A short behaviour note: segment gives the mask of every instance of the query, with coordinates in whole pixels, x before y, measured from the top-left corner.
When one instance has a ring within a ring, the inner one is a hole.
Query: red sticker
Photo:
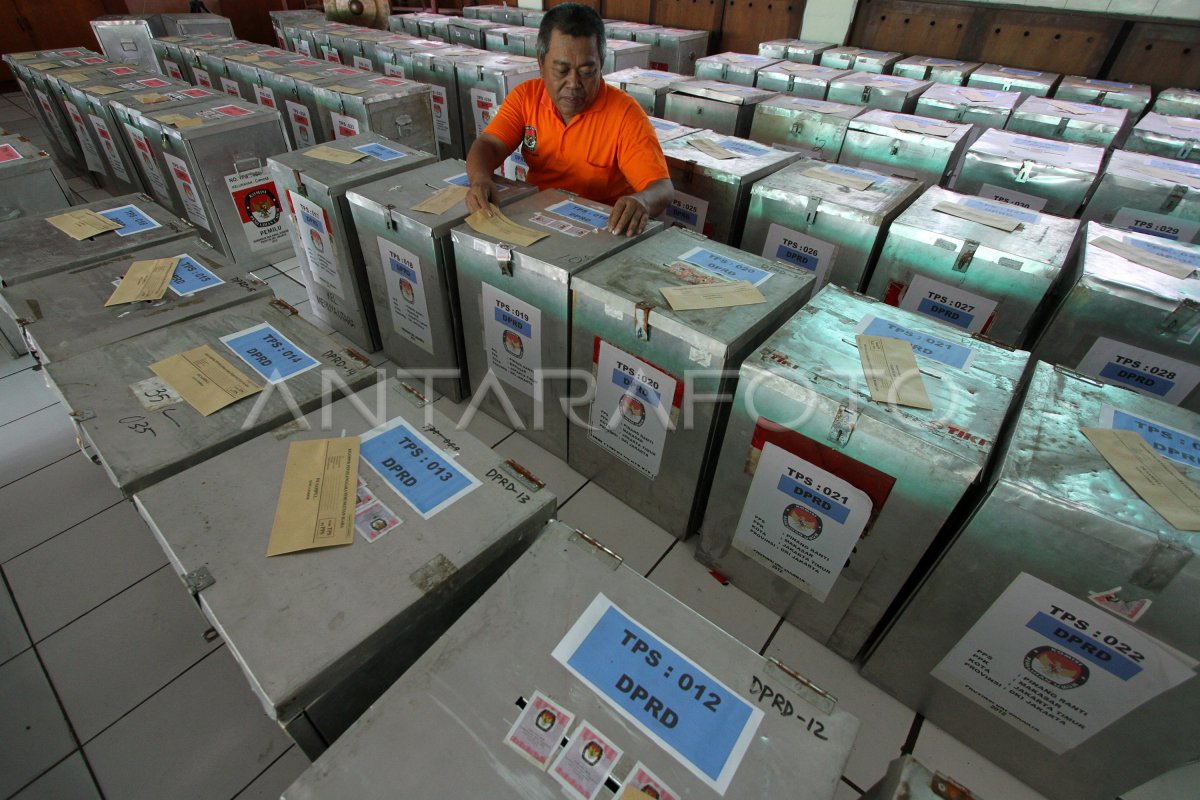
[[[115,67],[108,70],[111,74],[118,75],[127,75],[135,73],[137,71],[133,68],[129,67]]]
[[[5,144],[0,146],[0,163],[22,159],[24,157],[11,145]]]
[[[158,88],[170,86],[170,83],[161,79],[153,78],[144,80],[138,81],[141,85],[150,88]]]
[[[182,90],[180,93],[188,97],[194,98],[209,97],[214,96],[212,92],[197,88]]]
[[[248,115],[252,113],[250,110],[233,105],[228,105],[217,107],[214,110],[219,113],[229,116],[239,116]]]
[[[385,77],[374,79],[370,82],[374,83],[392,86],[406,85],[407,81],[399,79]]]
[[[81,62],[87,64],[99,64],[104,63],[106,59],[99,57],[87,57],[79,59]]]

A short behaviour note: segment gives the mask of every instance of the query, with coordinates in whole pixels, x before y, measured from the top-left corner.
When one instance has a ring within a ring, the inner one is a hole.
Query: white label
[[[958,328],[968,333],[979,333],[985,328],[997,308],[997,302],[987,298],[940,282],[923,275],[915,274],[900,304],[902,309],[920,314]]]
[[[296,229],[296,236],[309,267],[310,273],[320,284],[336,294],[340,298],[344,298],[340,275],[334,254],[334,243],[328,223],[328,218],[323,208],[310,200],[289,190],[288,198],[293,210],[293,219]]]
[[[651,479],[656,477],[660,468],[667,433],[671,426],[677,382],[673,377],[601,339],[595,363],[597,385],[596,394],[591,406],[589,438],[626,462]]]
[[[1027,194],[1007,188],[984,183],[977,194],[982,197],[1033,211],[1042,211],[1047,203],[1047,199]]]
[[[446,89],[440,86],[430,84],[431,91],[430,99],[436,135],[439,142],[449,144],[451,140],[450,127],[450,119]]]
[[[1143,703],[1194,676],[1195,663],[1183,662],[1180,655],[1125,622],[1030,575],[1022,572],[932,671],[933,677],[990,711],[1053,752],[1061,754],[1077,746]]]
[[[356,118],[333,112],[330,114],[333,127],[334,139],[348,138],[359,135],[361,131],[359,122]]]
[[[666,208],[659,218],[670,226],[685,228],[702,234],[709,204],[706,200],[675,190],[671,205]]]
[[[241,99],[240,87],[236,81],[226,77],[222,77],[220,80],[223,91],[227,94]]]
[[[309,109],[302,104],[287,100],[285,104],[289,122],[296,142],[297,149],[307,148],[316,144],[316,138],[314,133]]]
[[[307,40],[303,39],[298,39],[296,43],[296,51],[311,58],[312,57],[311,46]]]
[[[95,115],[89,115],[89,119],[92,123],[108,162],[117,178],[126,183],[132,183],[124,161],[110,130],[103,119]]]
[[[257,252],[276,248],[286,240],[288,233],[278,192],[265,167],[224,177],[225,181],[243,226],[243,230],[252,251]]]
[[[369,59],[359,56],[353,56],[353,66],[357,69],[370,72],[373,71],[373,62]]]
[[[198,68],[195,70],[196,84],[208,89],[215,89],[210,76],[205,69]]]
[[[484,282],[481,294],[481,310],[484,332],[484,347],[487,352],[489,368],[504,382],[530,396],[535,396],[535,379],[540,372],[542,360],[541,348],[540,309]]]
[[[1115,227],[1156,236],[1172,240],[1194,243],[1200,243],[1200,222],[1193,221],[1131,208],[1121,208],[1114,217],[1111,224]]]
[[[476,137],[482,134],[494,116],[498,105],[496,93],[472,87],[470,91],[472,111],[474,120]]]
[[[164,177],[155,158],[148,140],[141,130],[131,125],[126,123],[125,128],[132,144],[135,156],[138,160],[156,198],[162,204],[169,208],[172,206],[171,196]]]
[[[211,232],[212,229],[197,188],[185,162],[169,153],[164,153],[164,158],[181,199],[187,216],[193,223]]]
[[[343,64],[340,52],[335,48],[331,46],[323,46],[320,48],[323,54],[325,60],[332,63]]]
[[[777,223],[771,223],[762,253],[765,258],[777,260],[797,268],[812,272],[815,280],[813,287],[814,293],[826,284],[837,250],[835,245],[785,227]]]
[[[54,111],[48,96],[39,90],[35,90],[38,102],[45,116],[49,121],[55,133],[59,140],[65,147],[68,151],[72,149],[65,144],[70,141],[67,133],[62,127],[59,119]]]
[[[1110,384],[1132,389],[1138,393],[1177,405],[1192,392],[1200,381],[1200,367],[1146,350],[1099,336],[1075,369],[1079,372]]]
[[[869,496],[846,481],[768,442],[764,444],[747,498],[733,538],[733,546],[823,603],[871,517],[872,503]]]
[[[432,356],[434,352],[425,289],[420,260],[416,255],[379,236],[378,245],[389,298],[389,307],[394,328]]]
[[[407,77],[403,65],[397,64],[385,64],[383,70],[385,75],[394,77],[398,77],[403,79]]]
[[[164,59],[164,66],[169,76],[177,80],[184,80],[182,72],[179,66],[176,62],[170,60]]]
[[[64,105],[75,131],[89,170],[101,174],[105,172],[104,167],[94,143],[93,139],[84,126],[81,114],[74,106],[64,101]]]
[[[277,106],[272,88],[261,86],[255,86],[254,89],[256,102],[262,106],[275,109]]]

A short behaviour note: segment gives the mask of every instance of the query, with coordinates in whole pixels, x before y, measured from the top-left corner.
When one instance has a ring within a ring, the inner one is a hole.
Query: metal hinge
[[[779,673],[791,683],[791,688],[811,705],[825,714],[832,714],[836,709],[838,701],[836,697],[813,683],[796,671],[774,658],[767,656],[767,673]]]
[[[1175,309],[1164,318],[1159,327],[1160,334],[1177,337],[1192,329],[1200,319],[1200,302],[1189,298],[1181,300]]]
[[[532,492],[537,492],[544,488],[546,484],[529,470],[514,460],[509,458],[501,466],[502,469],[513,477]]]
[[[612,562],[612,568],[614,571],[623,564],[623,558],[594,538],[576,528],[574,532],[571,536],[570,540],[589,547],[591,552],[604,560]]]
[[[1187,194],[1190,188],[1184,185],[1175,185],[1170,192],[1160,208],[1160,212],[1167,213],[1173,211]]]
[[[930,780],[930,788],[933,793],[944,800],[976,800],[975,795],[969,790],[957,782],[940,773],[935,773]]]
[[[818,208],[820,204],[820,198],[814,197],[809,197],[806,203],[804,220],[806,225],[815,225],[818,213]]]
[[[183,580],[189,592],[193,595],[197,595],[203,590],[211,586],[215,583],[215,579],[207,566],[203,566],[184,574]]]

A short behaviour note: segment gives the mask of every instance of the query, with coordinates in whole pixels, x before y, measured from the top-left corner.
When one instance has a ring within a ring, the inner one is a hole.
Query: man
[[[505,100],[492,121],[472,146],[466,161],[470,187],[466,200],[468,210],[490,212],[489,204],[497,196],[492,174],[519,145],[529,166],[529,181],[540,189],[559,188],[614,207],[607,230],[630,236],[643,232],[646,222],[662,213],[672,200],[673,190],[662,149],[644,111],[627,94],[607,86],[601,77],[606,45],[603,22],[593,8],[568,2],[545,13],[538,33],[538,61],[543,77],[520,84]]]

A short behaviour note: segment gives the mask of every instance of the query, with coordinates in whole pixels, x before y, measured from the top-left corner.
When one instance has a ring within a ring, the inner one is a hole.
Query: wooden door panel
[[[721,40],[717,50],[756,54],[759,43],[773,39],[797,37],[802,24],[805,7],[805,0],[725,0],[722,18]]]
[[[1099,73],[1122,25],[1120,20],[1098,15],[1074,15],[997,9],[986,13],[987,26],[984,30],[978,53],[972,56],[977,60],[1021,68],[1079,75],[1094,76]]]
[[[653,23],[661,26],[710,31],[710,49],[715,48],[722,25],[724,2],[716,0],[656,0],[653,12]],[[767,38],[782,38],[774,35]]]
[[[653,0],[604,0],[602,14],[605,18],[632,22],[651,23]]]
[[[1134,24],[1108,76],[1110,80],[1150,84],[1157,90],[1175,87],[1200,89],[1200,27],[1157,23],[1139,22]]]
[[[850,41],[855,45],[869,49],[946,58],[962,58],[972,27],[972,21],[981,18],[981,10],[977,7],[951,5],[907,0],[860,0]]]

